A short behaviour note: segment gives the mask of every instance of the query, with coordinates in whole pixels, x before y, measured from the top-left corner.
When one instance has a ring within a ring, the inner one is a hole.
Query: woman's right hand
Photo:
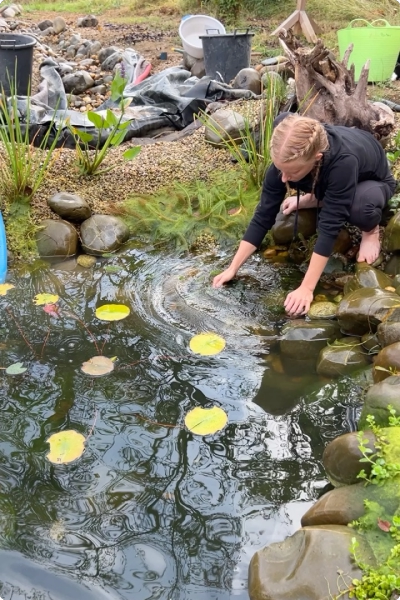
[[[297,204],[297,196],[291,196],[286,198],[283,202],[281,206],[281,210],[284,215],[288,215],[292,212],[296,210]]]
[[[229,267],[229,268],[214,277],[213,282],[213,288],[217,288],[222,287],[223,284],[228,282],[232,280],[235,276],[236,274],[236,270],[231,267]]]

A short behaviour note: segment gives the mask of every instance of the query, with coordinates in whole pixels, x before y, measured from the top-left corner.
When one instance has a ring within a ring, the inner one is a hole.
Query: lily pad
[[[101,320],[108,321],[116,321],[121,320],[125,318],[130,314],[130,310],[128,306],[124,305],[112,304],[107,304],[101,306],[96,309],[96,317]]]
[[[8,367],[7,368],[5,372],[9,375],[18,375],[24,373],[27,369],[27,367],[24,367],[22,362],[18,362],[13,364]]]
[[[56,433],[50,436],[47,441],[50,445],[50,451],[46,456],[50,462],[57,464],[62,464],[69,463],[79,458],[83,454],[84,450],[85,437],[81,434],[74,430],[67,430],[62,432]]]
[[[337,304],[333,302],[313,302],[311,305],[307,315],[310,319],[331,319],[336,316],[337,308]]]
[[[226,412],[220,408],[215,406],[207,409],[200,407],[196,407],[187,414],[185,418],[185,426],[193,433],[200,435],[211,435],[224,428],[228,420]]]
[[[220,353],[225,347],[226,343],[224,339],[220,336],[214,333],[202,333],[194,336],[190,341],[189,346],[192,352],[205,356],[215,355]]]
[[[9,290],[14,288],[15,286],[11,284],[5,283],[4,284],[0,284],[0,295],[4,296],[5,295],[6,295]]]
[[[114,361],[111,359],[104,356],[96,356],[87,361],[83,363],[81,369],[85,374],[93,376],[103,376],[108,374],[112,372],[114,368]]]
[[[42,293],[36,295],[33,300],[34,304],[39,305],[54,304],[59,300],[59,296],[55,294]]]

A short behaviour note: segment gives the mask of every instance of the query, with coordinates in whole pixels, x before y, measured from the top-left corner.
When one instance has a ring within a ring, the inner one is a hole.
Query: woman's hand
[[[230,267],[229,268],[214,277],[213,282],[213,287],[216,288],[222,287],[223,284],[228,282],[234,278],[236,274],[236,270],[234,268]]]
[[[303,315],[307,313],[313,300],[313,292],[308,288],[302,284],[301,286],[292,292],[287,295],[284,305],[286,312],[292,315],[298,314]]]
[[[295,196],[291,196],[286,198],[285,199],[281,206],[281,210],[283,214],[288,215],[292,212],[296,210],[297,206],[297,197]]]

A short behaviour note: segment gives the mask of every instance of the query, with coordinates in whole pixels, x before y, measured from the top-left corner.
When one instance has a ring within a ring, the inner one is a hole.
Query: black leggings
[[[387,206],[388,201],[392,196],[394,192],[388,183],[370,180],[358,183],[355,194],[350,213],[349,222],[362,230],[367,232],[372,230],[382,221],[384,210]]]

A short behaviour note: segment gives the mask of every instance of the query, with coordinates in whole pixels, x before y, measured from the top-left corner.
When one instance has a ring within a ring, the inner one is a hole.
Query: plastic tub
[[[214,79],[220,75],[225,83],[229,83],[237,74],[242,69],[250,67],[251,53],[251,44],[254,33],[249,33],[247,29],[245,33],[239,33],[235,30],[233,34],[213,35],[206,35],[201,37],[204,53],[204,60],[206,75]]]
[[[349,64],[354,63],[355,69],[355,81],[359,79],[360,73],[362,68],[368,59],[370,59],[370,66],[368,80],[370,82],[377,82],[384,81],[390,78],[392,74],[396,64],[400,49],[400,26],[391,26],[386,20],[382,19],[375,20],[371,23],[363,19],[355,19],[349,23],[348,27],[337,31],[339,45],[339,49],[341,60],[350,43],[354,45],[353,51],[350,56]],[[366,26],[362,27],[353,27],[353,23],[361,22]],[[375,26],[378,22],[384,23],[384,26]]]
[[[221,34],[225,34],[226,32],[225,28],[221,22],[211,16],[203,15],[192,15],[182,20],[179,27],[179,35],[181,39],[183,49],[191,56],[198,59],[203,58],[203,46],[200,36],[206,35],[211,32]]]
[[[32,36],[10,33],[0,33],[0,92],[2,88],[7,96],[14,92],[20,95],[27,95],[29,90],[32,72],[33,56],[33,48],[37,42]]]

